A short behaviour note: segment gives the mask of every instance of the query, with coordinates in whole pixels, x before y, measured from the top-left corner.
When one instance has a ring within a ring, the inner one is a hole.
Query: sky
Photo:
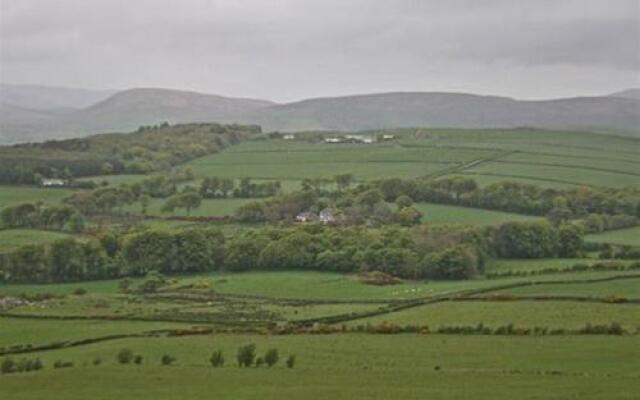
[[[640,87],[640,0],[232,0],[0,0],[0,83],[55,85],[99,89],[123,89],[137,87],[165,87],[241,97],[265,98],[283,102],[305,98],[392,91],[449,91],[501,95],[524,99],[535,99],[605,94],[630,87]]]

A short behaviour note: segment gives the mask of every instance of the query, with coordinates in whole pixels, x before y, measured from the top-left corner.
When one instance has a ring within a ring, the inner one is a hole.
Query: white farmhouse
[[[65,185],[64,181],[60,179],[51,179],[43,178],[41,181],[41,186],[48,187],[60,187]]]

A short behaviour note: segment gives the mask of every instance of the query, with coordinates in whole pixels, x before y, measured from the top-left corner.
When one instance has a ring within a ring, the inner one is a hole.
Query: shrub
[[[143,361],[143,357],[140,355],[136,355],[133,360],[134,363],[138,365],[142,364]]]
[[[122,349],[117,355],[117,359],[119,363],[124,364],[128,364],[132,361],[134,356],[133,352],[129,349]]]
[[[73,294],[79,296],[87,294],[87,290],[83,288],[76,288],[78,289],[74,290]]]
[[[162,356],[161,360],[161,364],[166,366],[170,365],[176,361],[176,358],[170,355],[166,354]]]
[[[56,360],[54,363],[54,368],[58,369],[61,368],[66,368],[73,367],[73,365],[74,365],[72,361],[68,361]]]
[[[98,357],[99,358],[95,358],[92,363],[96,366],[101,364],[102,363],[102,359]]]
[[[240,367],[249,367],[253,365],[256,354],[256,346],[253,344],[250,344],[239,347],[237,353],[237,362]]]
[[[6,374],[16,372],[17,368],[16,363],[10,358],[5,358],[0,365],[0,371],[2,374]]]
[[[257,357],[255,361],[255,367],[261,367],[265,362],[263,358],[264,357]]]
[[[215,351],[214,351],[210,359],[211,365],[214,367],[220,367],[224,366],[224,362],[225,362],[224,356],[222,350],[217,350]]]
[[[266,353],[264,357],[264,361],[265,361],[268,367],[271,367],[277,363],[279,359],[279,354],[277,349],[269,349]]]
[[[295,366],[296,360],[296,356],[293,354],[292,354],[288,356],[285,363],[286,363],[287,368],[292,368]]]

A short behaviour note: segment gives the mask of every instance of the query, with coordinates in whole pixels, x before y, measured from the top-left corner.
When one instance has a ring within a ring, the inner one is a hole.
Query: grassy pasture
[[[185,399],[209,397],[240,400],[245,399],[281,399],[283,395],[293,398],[318,399],[388,399],[401,397],[405,399],[511,399],[516,391],[520,399],[576,398],[587,399],[632,399],[640,389],[634,351],[640,344],[638,337],[499,337],[394,335],[346,335],[261,336],[229,335],[156,339],[126,339],[36,354],[45,364],[45,371],[11,375],[1,378],[0,395],[14,399],[63,399],[68,400],[92,398],[153,399]],[[237,346],[255,342],[260,354],[269,348],[277,348],[283,356],[294,353],[298,360],[295,369],[286,369],[281,363],[271,369],[257,368],[242,369],[235,366],[233,358]],[[141,366],[116,364],[115,355],[121,348],[129,348],[145,358]],[[207,360],[215,349],[221,349],[227,358],[225,367],[213,370]],[[74,360],[74,368],[55,370],[50,367],[56,359]],[[176,355],[177,361],[169,367],[159,365],[162,354]],[[97,358],[104,360],[100,366],[93,366],[92,361]]]
[[[632,228],[610,231],[602,233],[587,235],[586,240],[588,241],[614,244],[623,245],[640,246],[640,227],[634,227]]]
[[[377,324],[387,321],[398,325],[426,325],[433,330],[440,326],[457,325],[474,326],[481,323],[492,328],[513,323],[515,327],[532,328],[537,326],[550,328],[577,329],[583,327],[586,323],[599,324],[609,324],[613,322],[618,322],[626,329],[632,332],[640,327],[640,306],[636,305],[585,303],[579,303],[560,301],[513,301],[511,302],[446,302],[416,307],[401,311],[364,319],[354,320],[349,325],[359,325],[368,323]]]
[[[41,201],[46,204],[58,204],[65,198],[72,194],[74,190],[70,189],[56,188],[48,188],[29,186],[0,185],[0,210],[5,207],[27,202],[36,202]]]
[[[518,295],[567,295],[601,297],[615,296],[636,299],[640,299],[640,278],[590,283],[545,284],[521,287],[499,291],[499,293]]]
[[[50,243],[60,239],[67,238],[73,236],[64,233],[31,229],[11,229],[7,230],[0,230],[0,253],[9,252],[17,249],[25,245]]]
[[[116,334],[140,333],[154,330],[188,328],[192,324],[169,323],[165,322],[115,321],[107,321],[91,320],[87,321],[73,320],[55,320],[57,321],[4,317],[0,317],[0,323],[3,327],[0,331],[0,347],[6,347],[23,344],[42,345],[62,341],[84,339]]]
[[[634,175],[624,174],[599,170],[588,170],[578,167],[540,165],[520,164],[501,162],[488,162],[479,165],[468,170],[468,172],[479,174],[487,174],[497,176],[502,176],[507,181],[511,175],[516,178],[521,177],[531,179],[535,179],[582,185],[592,186],[613,187],[617,188],[640,185],[640,175]]]
[[[538,271],[550,268],[557,269],[562,269],[571,267],[576,264],[583,264],[590,265],[596,263],[611,261],[615,261],[615,263],[630,264],[634,260],[603,260],[591,258],[571,258],[567,259],[559,258],[550,258],[546,259],[491,259],[485,267],[485,273],[498,273],[524,271]]]
[[[232,215],[236,209],[249,202],[260,199],[245,199],[227,198],[225,199],[203,199],[199,208],[191,210],[190,216],[219,216]],[[151,199],[147,211],[147,215],[156,216],[186,215],[185,211],[181,209],[174,212],[173,214],[169,213],[163,213],[161,210],[167,199]],[[137,203],[127,207],[127,210],[134,212],[141,213],[141,205]]]
[[[513,221],[534,221],[542,219],[538,217],[528,216],[511,213],[448,205],[441,204],[417,203],[413,206],[423,213],[422,221],[426,223],[437,224],[451,224],[482,225],[495,225]]]
[[[245,142],[221,152],[192,161],[188,164],[193,170],[197,177],[212,176],[220,176],[237,178],[246,177],[268,179],[280,179],[299,180],[307,178],[329,178],[342,173],[351,173],[359,180],[376,179],[388,177],[417,177],[426,175],[495,153],[484,149],[477,150],[455,149],[445,152],[435,148],[407,148],[388,143],[368,145],[334,144],[313,143],[301,141],[264,140]]]

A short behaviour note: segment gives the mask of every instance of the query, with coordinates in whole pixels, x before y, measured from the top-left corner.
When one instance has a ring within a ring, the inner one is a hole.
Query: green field
[[[92,398],[189,399],[210,397],[225,399],[279,399],[283,397],[311,399],[388,399],[400,397],[404,399],[510,399],[517,391],[519,399],[633,399],[640,389],[635,350],[640,344],[637,337],[547,337],[543,338],[439,336],[402,335],[391,337],[382,335],[274,336],[216,335],[212,336],[158,339],[127,339],[62,350],[31,354],[41,358],[47,368],[39,372],[2,376],[0,395],[14,399],[61,399],[68,400]],[[269,348],[277,348],[283,356],[294,353],[298,362],[294,369],[287,369],[281,363],[272,368],[237,368],[232,359],[237,346],[255,342],[260,353]],[[143,357],[143,365],[117,365],[115,355],[121,348],[130,348]],[[215,370],[208,363],[208,357],[216,349],[221,349],[229,364]],[[49,367],[57,359],[74,361],[74,368],[54,370]],[[178,357],[172,366],[161,366],[159,360],[164,353]],[[104,360],[99,366],[92,365],[94,359]]]
[[[32,202],[36,202],[40,201],[46,204],[55,204],[59,203],[65,198],[69,196],[73,191],[72,189],[52,188],[45,188],[29,186],[18,186],[0,185],[0,210],[5,207],[21,203]]]
[[[607,297],[612,296],[636,299],[640,299],[640,277],[636,278],[605,282],[587,283],[549,284],[542,284],[511,289],[500,291],[500,293],[506,293],[516,295],[556,295],[579,296]]]
[[[0,284],[0,352],[25,351],[10,356],[15,359],[40,357],[46,366],[42,371],[0,375],[0,399],[174,399],[217,398],[234,400],[251,399],[522,399],[526,400],[555,399],[637,399],[640,391],[637,350],[640,346],[640,284],[637,270],[612,270],[533,274],[513,277],[479,276],[469,280],[447,281],[406,280],[385,287],[361,283],[357,274],[289,270],[234,273],[221,271],[170,277],[170,283],[154,291],[135,290],[144,278],[131,279],[131,290],[120,290],[121,279],[88,282],[37,284]],[[586,185],[607,187],[640,186],[640,140],[586,133],[531,130],[402,129],[392,131],[396,140],[372,145],[324,144],[319,136],[312,140],[250,140],[187,163],[196,178],[179,186],[196,186],[207,176],[281,181],[285,192],[298,189],[302,180],[352,173],[357,182],[396,177],[403,178],[466,175],[485,185],[508,179],[556,189]],[[416,203],[425,223],[487,226],[512,221],[538,221],[539,217],[440,204]],[[489,259],[484,270],[488,274],[561,269],[603,261],[591,254],[579,259]],[[21,202],[60,203],[72,190],[3,185],[0,189],[0,208]],[[433,333],[441,326],[474,326],[479,324],[494,328],[511,324],[521,328],[566,329],[556,335],[448,335]],[[166,199],[152,199],[147,211],[150,218],[113,219],[118,228],[133,223],[156,229],[172,230],[208,224],[165,219],[161,209]],[[17,229],[0,231],[0,252],[11,251],[24,244],[50,242],[68,235],[46,231]],[[237,347],[255,342],[260,356],[269,348],[278,348],[282,360],[274,367],[237,368],[235,358]],[[253,199],[207,199],[191,216],[226,216]],[[640,227],[587,236],[587,241],[640,246]],[[376,334],[358,327],[385,322],[403,326],[428,325],[432,333]],[[575,332],[587,324],[615,324],[623,325],[624,335],[585,335]],[[113,335],[138,335],[148,331],[195,328],[213,329],[197,335],[173,336],[162,333],[144,337],[104,338]],[[146,179],[145,174],[82,178],[117,185]],[[126,347],[143,357],[141,364],[118,365],[115,355]],[[30,346],[101,338],[105,340],[44,351],[36,350]],[[218,222],[209,224],[230,235],[254,226]],[[227,365],[214,369],[208,361],[212,351],[222,349]],[[294,369],[285,368],[283,359],[291,353],[298,357]],[[161,366],[160,359],[165,353],[178,359],[170,366]],[[73,361],[73,368],[52,368],[56,360]],[[135,202],[124,210],[139,215],[142,206]]]
[[[474,302],[445,302],[421,306],[370,318],[354,320],[350,325],[375,324],[387,322],[403,326],[408,325],[426,325],[433,330],[441,326],[475,326],[481,323],[493,328],[510,324],[523,328],[546,327],[558,329],[580,329],[587,323],[598,324],[610,324],[614,322],[620,323],[624,328],[632,332],[640,328],[640,306],[636,305],[587,303],[548,301],[543,302],[529,301],[494,302]]]
[[[25,245],[49,243],[61,239],[70,237],[72,236],[64,233],[31,229],[11,229],[7,230],[0,230],[0,253],[9,252],[15,250]]]
[[[437,224],[454,224],[477,225],[496,225],[512,221],[533,221],[540,220],[542,218],[511,213],[456,206],[439,204],[417,203],[413,206],[423,213],[422,221],[426,223]]]
[[[640,246],[640,227],[634,227],[634,228],[615,230],[597,234],[587,235],[585,239],[591,242],[608,243],[612,244],[636,246]]]

